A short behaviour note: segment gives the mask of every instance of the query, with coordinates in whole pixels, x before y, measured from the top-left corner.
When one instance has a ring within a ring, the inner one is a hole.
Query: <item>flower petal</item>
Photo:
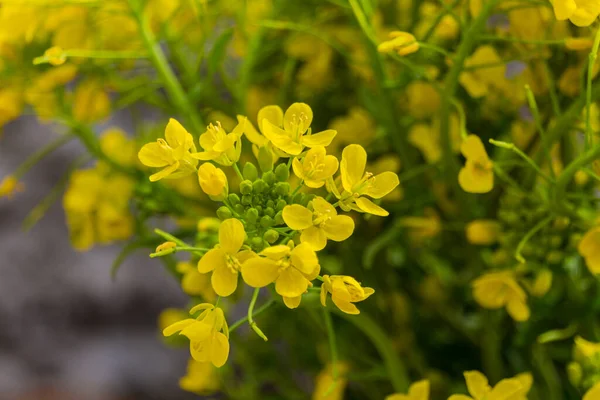
[[[491,390],[488,381],[487,377],[480,372],[475,370],[471,371],[465,371],[464,374],[465,380],[467,385],[468,391],[475,399],[483,399]]]
[[[172,324],[167,327],[163,330],[163,335],[166,336],[170,336],[182,330],[190,325],[197,322],[193,319],[185,319],[180,321],[179,321]]]
[[[299,143],[292,140],[288,133],[280,128],[275,126],[265,119],[263,122],[263,132],[266,137],[271,141],[274,146],[283,151],[289,154],[294,155],[298,155],[302,152],[303,146]]]
[[[244,134],[250,142],[260,147],[261,147],[268,142],[268,139],[258,132],[254,126],[251,122],[247,121]],[[237,115],[238,122],[242,122],[245,117]]]
[[[147,166],[152,167],[163,167],[169,165],[174,162],[174,158],[168,148],[162,146],[157,142],[151,142],[153,143],[148,143],[143,146],[138,153],[138,157],[141,163]]]
[[[198,262],[198,271],[201,273],[207,273],[219,267],[226,267],[226,252],[221,248],[216,248],[210,250],[202,256],[202,257]]]
[[[343,241],[352,235],[355,226],[354,221],[351,217],[344,215],[338,215],[331,218],[331,219],[321,224],[321,230],[326,234],[327,238],[336,241]]]
[[[170,146],[174,148],[180,147],[185,147],[187,141],[192,138],[185,128],[176,120],[171,117],[169,121],[165,130],[165,138],[167,142]]]
[[[417,382],[416,382],[410,386],[409,391],[409,395],[411,400],[429,400],[430,384],[428,380],[422,380]]]
[[[232,294],[236,290],[238,282],[238,272],[233,270],[226,266],[220,266],[214,270],[211,278],[211,282],[213,287],[215,291],[219,296],[226,297]]]
[[[246,236],[243,224],[237,219],[231,218],[222,222],[219,228],[219,242],[223,250],[232,255],[236,254],[242,246],[245,240]]]
[[[316,226],[310,226],[309,228],[302,231],[300,238],[301,242],[309,244],[314,251],[319,251],[326,247],[327,242],[327,238],[323,230]]]
[[[293,132],[297,129],[300,135],[304,133],[312,123],[313,115],[312,109],[308,104],[304,103],[293,103],[286,111],[284,116],[283,123],[285,131]]]
[[[313,225],[312,219],[314,214],[307,208],[303,206],[297,204],[293,204],[284,207],[282,214],[284,221],[291,229],[296,230],[303,230],[308,228]]]
[[[529,319],[530,315],[530,311],[525,301],[523,301],[517,298],[512,298],[507,302],[506,308],[509,314],[514,320],[519,321],[525,321]]]
[[[504,379],[497,383],[487,397],[488,400],[508,400],[513,399],[515,395],[521,391],[522,387],[521,383],[517,379],[512,378],[508,379]]]
[[[180,164],[177,160],[175,163],[166,167],[160,171],[150,176],[149,179],[152,182],[154,182],[165,178],[172,174],[179,168]]]
[[[591,388],[585,393],[582,400],[596,400],[600,398],[600,382],[598,382]]]
[[[459,171],[458,180],[462,189],[469,193],[476,193],[478,194],[490,192],[493,188],[494,180],[494,176],[492,171],[478,172],[474,166],[471,166],[468,160],[466,166]]]
[[[300,305],[302,296],[298,296],[296,297],[283,297],[283,300],[286,306],[291,309],[295,309],[296,308]]]
[[[329,129],[321,132],[310,135],[304,136],[301,139],[301,143],[307,147],[326,146],[330,145],[333,139],[337,135],[337,131]]]
[[[243,279],[249,286],[257,288],[266,286],[275,281],[279,275],[279,265],[274,261],[268,258],[262,257],[254,257],[245,261],[242,265],[241,271]]]
[[[274,125],[280,127],[283,125],[283,121],[284,115],[282,110],[279,106],[273,105],[269,105],[271,106],[266,106],[262,108],[258,111],[257,118],[260,130],[263,132],[262,121],[266,119],[267,120]]]
[[[352,187],[363,178],[365,170],[367,157],[366,152],[362,146],[355,144],[353,144],[345,147],[342,153],[342,159],[340,165],[342,183],[345,190],[352,193]]]
[[[210,356],[210,360],[216,368],[222,367],[227,361],[229,355],[230,347],[229,342],[226,336],[222,332],[217,332],[214,337],[211,343]]]
[[[358,308],[352,303],[342,298],[341,298],[334,293],[332,296],[332,299],[334,303],[339,309],[345,313],[353,315],[361,314]]]
[[[388,171],[377,175],[369,180],[369,183],[364,193],[365,194],[373,198],[378,199],[383,197],[388,194],[396,188],[399,184],[399,180],[397,174],[393,172]]]
[[[487,153],[483,144],[481,140],[478,136],[474,135],[468,135],[467,138],[462,141],[461,146],[461,152],[465,158],[470,159],[478,159],[483,158],[487,159],[488,157]]]
[[[280,295],[286,297],[297,297],[306,292],[309,282],[296,268],[289,267],[282,271],[276,281],[275,286],[276,292]]]
[[[308,243],[301,243],[294,248],[291,252],[291,259],[292,265],[303,273],[308,275],[312,273],[319,262],[316,253]]]
[[[388,216],[389,212],[374,203],[368,199],[364,197],[360,197],[355,200],[356,204],[361,211],[371,214],[381,216]]]

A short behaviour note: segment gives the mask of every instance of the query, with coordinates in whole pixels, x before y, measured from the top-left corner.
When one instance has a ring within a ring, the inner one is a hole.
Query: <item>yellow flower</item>
[[[424,209],[423,216],[412,216],[402,217],[399,221],[399,225],[409,229],[409,236],[418,246],[426,239],[432,238],[438,235],[442,229],[441,219],[435,209],[429,207]]]
[[[600,352],[600,343],[591,342],[584,339],[580,336],[576,336],[574,340],[575,344],[575,350],[578,356],[585,358],[589,358],[594,356]]]
[[[23,108],[23,103],[22,94],[20,90],[14,89],[9,87],[0,89],[0,127],[11,121],[15,119],[20,115]]]
[[[46,57],[49,63],[54,66],[59,66],[65,63],[66,59],[66,56],[62,48],[57,46],[53,46],[45,51],[44,53],[44,57]]]
[[[170,241],[167,241],[157,246],[155,250],[156,253],[171,249],[176,247],[178,245],[174,242]]]
[[[337,133],[330,146],[334,148],[333,154],[338,154],[342,147],[349,144],[355,143],[363,145],[367,145],[372,142],[375,137],[376,131],[376,126],[375,122],[367,110],[360,107],[354,106],[348,110],[347,115],[340,116],[333,119],[329,125],[329,127],[337,132]]]
[[[337,211],[331,204],[321,197],[316,197],[311,201],[312,211],[310,209],[298,204],[289,205],[284,207],[282,215],[285,222],[291,229],[302,232],[300,238],[301,242],[310,244],[314,251],[319,251],[325,248],[328,239],[340,242],[345,240],[353,234],[354,226],[354,222],[351,217],[342,215],[337,215]]]
[[[7,197],[11,200],[15,194],[24,190],[24,186],[16,177],[12,175],[7,175],[0,183],[0,198]]]
[[[269,118],[264,118],[258,125],[262,124],[262,131],[266,138],[270,140],[274,146],[283,152],[287,155],[298,155],[303,151],[304,147],[328,146],[338,132],[330,129],[318,133],[312,134],[310,127],[313,117],[312,109],[306,103],[293,103],[286,111],[282,121],[283,127],[275,125]]]
[[[302,180],[303,180],[305,185],[311,188],[319,188],[323,186],[326,180],[333,176],[333,174],[338,170],[339,163],[336,157],[331,155],[326,155],[325,147],[321,146],[316,146],[309,150],[301,162],[298,158],[294,158],[292,165],[295,175]]]
[[[385,400],[429,400],[430,388],[430,384],[428,380],[422,380],[414,383],[409,386],[408,394],[393,394],[386,397]]]
[[[212,285],[216,293],[220,296],[228,296],[236,290],[238,283],[238,276],[242,263],[249,258],[254,257],[254,252],[247,250],[241,250],[246,237],[243,223],[233,217],[222,222],[219,228],[219,244],[205,254],[198,262],[198,271],[201,273],[207,273],[213,271],[211,279]]]
[[[204,193],[210,196],[210,198],[216,201],[222,201],[228,196],[228,182],[227,177],[223,171],[212,164],[207,162],[201,165],[198,170],[198,176],[200,185]]]
[[[596,227],[587,231],[581,240],[578,245],[578,251],[585,260],[588,270],[594,275],[600,274],[600,227]]]
[[[188,313],[185,310],[177,308],[169,308],[162,310],[158,317],[158,326],[161,331],[167,327],[183,319],[187,318]]]
[[[466,236],[469,243],[480,245],[489,245],[495,243],[498,239],[501,227],[497,221],[493,220],[480,219],[469,222],[466,226]]]
[[[437,163],[442,157],[442,151],[440,133],[440,118],[435,118],[432,124],[419,123],[413,125],[410,129],[408,136],[409,142],[420,150],[428,163]],[[452,152],[459,153],[461,143],[460,120],[456,114],[451,114],[450,119],[450,132]]]
[[[534,296],[541,297],[545,295],[550,289],[552,285],[553,277],[552,272],[548,269],[541,269],[537,274],[530,288],[529,287],[529,292]]]
[[[204,303],[196,306],[190,310],[190,315],[202,310],[199,316],[195,319],[188,318],[174,323],[163,330],[163,336],[170,336],[178,332],[182,335],[186,336],[190,341],[190,352],[194,360],[201,362],[210,362],[216,367],[220,367],[224,365],[227,360],[229,353],[229,336],[227,324],[222,309],[208,303]]]
[[[594,22],[600,13],[600,2],[593,0],[553,0],[552,2],[555,14],[557,20],[564,20],[569,19],[574,24],[578,26],[589,26]]]
[[[569,50],[578,51],[590,50],[593,46],[593,39],[588,37],[589,38],[577,37],[569,37],[565,39],[565,48]]]
[[[435,89],[433,85],[427,82],[419,81],[413,81],[406,88],[406,94],[408,102],[408,110],[411,115],[418,119],[425,118],[432,116],[438,111],[441,101],[440,93]]]
[[[316,382],[314,391],[312,395],[312,400],[343,400],[344,396],[344,392],[347,385],[347,380],[345,377],[349,369],[348,365],[342,362],[338,362],[335,366],[337,374],[337,379],[334,379],[333,372],[333,365],[329,365],[322,370],[316,377]]]
[[[243,262],[241,271],[244,281],[251,287],[264,287],[274,282],[276,292],[283,297],[285,304],[290,308],[295,308],[300,304],[301,296],[312,285],[311,281],[317,277],[320,271],[320,267],[316,253],[308,243],[302,243],[296,247],[291,240],[287,245],[278,245],[266,248],[260,253],[260,257],[254,257]]]
[[[378,51],[382,53],[396,52],[398,55],[403,56],[414,53],[419,50],[419,44],[415,37],[411,33],[398,31],[391,31],[389,35],[390,40],[383,42],[378,45]]]
[[[261,108],[258,112],[257,117],[258,126],[261,133],[265,131],[263,125],[265,120],[276,126],[281,127],[283,124],[283,119],[284,117],[283,112],[279,106],[274,105],[270,105]],[[260,147],[264,146],[269,140],[262,134],[258,132],[252,123],[248,122],[244,133],[250,142]],[[245,117],[238,115],[238,121],[241,121]]]
[[[100,83],[94,80],[88,79],[78,84],[78,85],[74,92],[73,107],[73,116],[76,120],[87,123],[95,122],[99,120],[103,119],[109,115],[111,106],[108,94],[101,85]]]
[[[461,151],[466,160],[465,166],[460,171],[458,176],[459,184],[466,192],[473,193],[486,193],[492,190],[494,182],[493,163],[489,158],[481,140],[477,135],[469,135],[463,142],[461,146]]]
[[[231,133],[227,133],[218,121],[216,126],[211,123],[207,128],[207,131],[200,135],[199,143],[204,151],[191,154],[194,158],[205,161],[211,160],[216,162],[221,165],[230,166],[239,160],[241,152],[241,137],[245,129],[246,119],[244,118],[236,126]]]
[[[205,300],[212,303],[216,298],[216,294],[212,288],[210,280],[207,275],[199,272],[197,266],[189,262],[179,262],[176,266],[176,271],[183,275],[181,282],[182,289],[187,294],[191,296],[201,296]]]
[[[600,399],[600,382],[598,382],[587,391],[584,395],[582,399],[583,400],[596,400]]]
[[[135,141],[128,138],[126,133],[119,128],[110,128],[102,132],[100,139],[100,144],[102,151],[119,164],[125,166],[131,166],[135,164],[136,160],[136,146]]]
[[[526,396],[530,389],[533,382],[532,377],[530,373],[522,373],[512,378],[504,379],[499,382],[493,388],[489,385],[488,380],[480,371],[465,371],[464,375],[469,393],[472,397],[464,395],[451,395],[448,400],[527,400]]]
[[[334,304],[342,311],[348,314],[360,314],[359,309],[353,303],[359,302],[364,300],[374,293],[374,289],[367,287],[362,287],[360,283],[350,276],[338,275],[324,275],[320,295],[321,305],[326,306],[327,293],[331,293]]]
[[[471,97],[476,98],[482,97],[488,93],[492,88],[505,80],[506,67],[494,48],[489,45],[484,45],[475,50],[472,56],[465,61],[465,67],[474,68],[470,70],[462,72],[459,77],[459,81]]]
[[[208,395],[217,391],[220,387],[220,381],[215,368],[210,362],[200,362],[191,358],[188,362],[186,375],[179,380],[179,385],[181,389],[190,392],[200,395]]]
[[[179,122],[174,119],[170,119],[165,131],[165,135],[166,141],[161,138],[154,142],[144,145],[138,154],[140,161],[145,165],[150,167],[163,168],[161,171],[150,176],[150,181],[154,182],[164,178],[175,179],[194,173],[196,170],[197,160],[191,157],[190,151],[196,151],[192,136]]]
[[[517,321],[525,321],[529,319],[530,311],[526,303],[527,295],[515,280],[515,276],[513,271],[502,271],[498,272],[493,272],[485,274],[476,279],[472,284],[473,288],[473,295],[475,299],[482,307],[490,309],[496,309],[505,307],[513,319]]]
[[[367,157],[366,152],[362,146],[354,144],[345,147],[342,153],[342,160],[340,166],[341,176],[341,180],[343,192],[340,191],[334,183],[329,180],[328,188],[339,200],[340,207],[345,211],[355,210],[381,216],[387,216],[389,213],[365,197],[365,195],[375,199],[380,199],[394,190],[399,184],[399,180],[397,174],[389,171],[381,173],[375,176],[369,172],[365,172]]]

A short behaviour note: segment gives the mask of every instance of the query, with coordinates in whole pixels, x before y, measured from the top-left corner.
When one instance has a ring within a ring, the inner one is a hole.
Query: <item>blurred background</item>
[[[184,307],[186,299],[177,283],[162,268],[159,262],[151,260],[142,250],[125,260],[114,282],[110,275],[111,264],[120,250],[119,246],[95,247],[87,253],[78,253],[71,247],[60,198],[50,209],[44,218],[27,233],[23,232],[23,220],[62,178],[69,166],[83,151],[78,142],[74,140],[53,153],[33,168],[24,178],[25,192],[19,193],[12,199],[0,198],[0,339],[0,400],[40,400],[187,399],[199,398],[178,388],[178,379],[184,375],[189,350],[168,348],[163,343],[157,327],[157,316],[165,307]],[[34,117],[25,117],[5,126],[0,139],[0,178],[10,173],[29,155],[57,137],[49,126],[40,126]],[[127,120],[119,120],[117,124],[127,130]]]

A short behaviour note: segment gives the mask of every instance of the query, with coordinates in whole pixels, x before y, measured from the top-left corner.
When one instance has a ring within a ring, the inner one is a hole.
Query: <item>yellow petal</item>
[[[393,395],[386,396],[385,399],[386,400],[413,400],[408,395],[402,394],[391,394]]]
[[[513,396],[521,391],[522,387],[521,383],[517,379],[511,378],[501,380],[492,390],[487,397],[488,400],[509,400],[513,399]]]
[[[468,135],[466,139],[465,138],[461,144],[461,152],[465,158],[470,159],[478,159],[483,158],[487,159],[488,157],[487,153],[483,144],[481,140],[478,136],[474,135]]]
[[[329,216],[333,216],[337,215],[337,212],[335,208],[327,201],[323,198],[319,196],[316,196],[312,201],[312,205],[314,212],[325,214],[328,214]]]
[[[506,307],[508,312],[514,320],[519,321],[525,321],[529,319],[530,315],[530,310],[525,302],[515,298],[511,298],[508,302]]]
[[[317,256],[315,252],[309,244],[301,243],[294,248],[291,252],[290,256],[292,265],[303,273],[308,275],[312,273],[318,264],[318,260]]]
[[[320,294],[320,301],[323,307],[327,306],[326,305],[327,291],[325,285],[325,283],[323,283],[321,287]]]
[[[533,377],[531,373],[529,372],[526,372],[518,374],[513,379],[517,379],[520,383],[522,387],[521,391],[523,394],[527,394],[531,388],[533,384]]]
[[[355,200],[356,204],[361,211],[371,214],[381,216],[388,216],[389,212],[374,203],[368,199],[364,197],[360,197]]]
[[[600,382],[598,383],[597,383],[585,393],[582,400],[596,400],[600,399]]]
[[[224,365],[228,358],[230,348],[228,339],[223,333],[217,332],[212,342],[210,359],[214,366],[218,368]]]
[[[294,103],[286,110],[283,121],[284,129],[289,132],[294,132],[294,134],[297,129],[300,135],[304,133],[312,123],[313,115],[312,109],[305,103]]]
[[[494,179],[493,171],[477,172],[474,167],[469,167],[469,162],[467,162],[467,166],[463,167],[459,172],[458,179],[460,185],[462,189],[469,193],[487,193],[493,189]]]
[[[278,106],[274,105],[269,105],[271,106],[266,106],[260,109],[257,116],[257,120],[259,124],[259,129],[263,132],[262,121],[266,119],[274,125],[280,127],[283,125],[283,118],[284,118],[282,109]]]
[[[366,191],[363,193],[373,198],[378,199],[383,197],[388,194],[396,188],[399,184],[399,180],[397,174],[393,172],[388,171],[377,175],[370,180]]]
[[[447,399],[450,400],[474,400],[472,397],[460,394],[454,394],[456,395],[452,395]]]
[[[226,267],[226,252],[221,248],[215,248],[217,249],[212,249],[205,253],[198,262],[198,271],[201,273],[207,273],[214,270],[215,268]]]
[[[504,282],[499,279],[496,279],[491,273],[478,278],[473,283],[473,295],[476,301],[482,306],[486,308],[495,309],[499,308],[505,305],[507,301],[507,291]]]
[[[237,253],[242,246],[244,242],[246,235],[242,222],[234,218],[230,218],[222,222],[219,228],[219,242],[223,250],[232,255]]]
[[[272,260],[276,261],[288,255],[291,251],[290,247],[286,245],[278,245],[274,246],[271,246],[264,249],[260,254]]]
[[[340,165],[342,183],[345,190],[352,193],[352,187],[363,178],[365,171],[367,156],[366,152],[362,146],[354,144],[345,147],[342,153],[342,159]]]
[[[196,322],[196,320],[192,319],[187,319],[179,321],[178,321],[170,325],[163,330],[163,335],[166,336],[170,336],[182,330],[192,324]]]
[[[594,254],[600,250],[600,228],[593,228],[586,232],[586,233],[581,240],[578,245],[578,252],[584,257]]]
[[[409,390],[410,400],[429,400],[430,384],[428,380],[422,380],[417,382],[416,382],[410,386]]]
[[[227,151],[233,148],[238,140],[239,139],[236,135],[232,134],[229,134],[226,136],[221,140],[216,143],[212,150],[216,152],[218,152],[222,153]]]
[[[139,161],[143,164],[150,167],[163,167],[168,165],[174,162],[171,152],[166,147],[162,146],[157,142],[153,142],[144,145],[140,150],[138,154]]]
[[[464,374],[465,380],[467,385],[468,391],[475,399],[483,399],[491,390],[491,389],[488,383],[488,379],[479,371],[465,371]]]
[[[286,306],[291,309],[295,309],[296,308],[300,305],[302,296],[298,296],[296,297],[283,297],[283,300]]]
[[[256,129],[253,124],[248,121],[246,124],[245,132],[244,133],[248,140],[252,143],[260,147],[264,146],[268,141],[268,139],[259,133]],[[245,117],[238,115],[237,118],[240,123]]]
[[[304,180],[305,178],[304,172],[302,164],[298,158],[294,158],[292,162],[292,168],[294,172],[294,173],[299,179]]]
[[[242,265],[241,271],[243,279],[250,287],[264,287],[275,281],[279,275],[279,265],[274,261],[270,259],[262,257],[255,257],[245,261]]]
[[[571,17],[574,12],[575,12],[577,8],[577,4],[575,0],[553,0],[553,5],[555,16],[557,20],[565,20]]]
[[[302,136],[301,143],[307,147],[326,146],[330,145],[333,139],[336,135],[337,131],[330,129],[317,133],[307,136]]]
[[[357,315],[361,313],[360,312],[358,308],[352,303],[346,300],[341,298],[334,293],[332,296],[332,299],[334,303],[339,309],[345,313],[353,315]]]
[[[263,131],[264,135],[271,141],[274,146],[283,151],[289,154],[294,155],[299,155],[302,151],[303,147],[301,144],[294,141],[292,139],[286,132],[280,128],[273,125],[267,120],[263,120],[263,126],[264,130]]]
[[[178,161],[173,164],[166,167],[160,171],[150,176],[149,179],[152,182],[158,181],[171,175],[178,169],[180,165]]]
[[[293,204],[284,207],[282,214],[284,221],[291,229],[296,230],[303,230],[309,228],[314,224],[312,223],[313,213],[309,209],[303,206],[297,204]]]
[[[238,272],[233,270],[225,265],[214,269],[211,279],[212,286],[217,294],[222,297],[226,297],[232,294],[236,290],[238,282]]]
[[[192,138],[185,128],[175,119],[171,118],[165,130],[165,138],[167,142],[171,147],[176,148],[181,146],[185,147],[187,141]]]
[[[354,221],[351,217],[343,215],[338,215],[331,218],[331,219],[321,224],[321,230],[326,234],[327,238],[336,241],[343,241],[352,235],[354,228]]]
[[[314,251],[319,251],[326,247],[327,242],[327,238],[323,230],[316,226],[310,226],[310,227],[302,231],[300,238],[300,242],[309,244]]]
[[[275,286],[276,292],[283,297],[296,297],[302,295],[308,289],[308,280],[295,268],[289,267],[282,271],[276,281]]]

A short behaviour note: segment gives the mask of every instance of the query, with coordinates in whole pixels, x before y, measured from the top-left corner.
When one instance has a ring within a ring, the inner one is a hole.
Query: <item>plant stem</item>
[[[338,370],[337,365],[338,359],[338,355],[336,339],[331,316],[330,312],[327,308],[323,307],[323,312],[324,316],[325,324],[327,331],[331,357],[332,370],[332,374],[334,382],[338,379]]]
[[[591,115],[592,93],[593,68],[597,58],[597,54],[600,46],[600,29],[598,29],[595,35],[593,46],[589,56],[587,76],[586,97],[586,113],[585,124],[586,150],[592,145],[593,136],[592,138],[593,133],[591,127]]]
[[[153,230],[155,233],[163,238],[167,241],[171,241],[182,247],[189,247],[189,245],[180,239],[160,229],[157,228]]]
[[[515,257],[520,263],[524,264],[526,261],[521,254],[521,252],[526,243],[539,231],[542,229],[556,217],[553,215],[551,215],[541,221],[537,224],[530,230],[526,234],[521,240],[518,244],[515,253]]]
[[[255,288],[248,310],[247,318],[249,325],[258,335],[260,337],[265,341],[268,341],[268,339],[264,333],[262,332],[253,319],[253,313],[254,307],[258,297],[259,291],[260,293],[260,288]]]
[[[566,206],[562,202],[564,199],[567,186],[571,181],[576,172],[591,162],[600,157],[600,144],[593,147],[589,150],[585,152],[568,165],[558,178],[556,181],[556,185],[554,195],[554,204],[557,210],[566,210]]]
[[[554,183],[555,180],[543,172],[539,166],[529,157],[526,154],[513,144],[511,143],[490,139],[489,142],[494,145],[498,147],[504,148],[510,150],[514,152],[518,155],[526,162],[542,177],[549,182]]]
[[[264,311],[271,307],[271,306],[277,302],[273,299],[270,299],[269,301],[257,309],[253,314],[253,316],[256,316],[260,314]],[[229,327],[229,331],[230,333],[246,322],[248,321],[248,316],[246,316],[237,321]]]

